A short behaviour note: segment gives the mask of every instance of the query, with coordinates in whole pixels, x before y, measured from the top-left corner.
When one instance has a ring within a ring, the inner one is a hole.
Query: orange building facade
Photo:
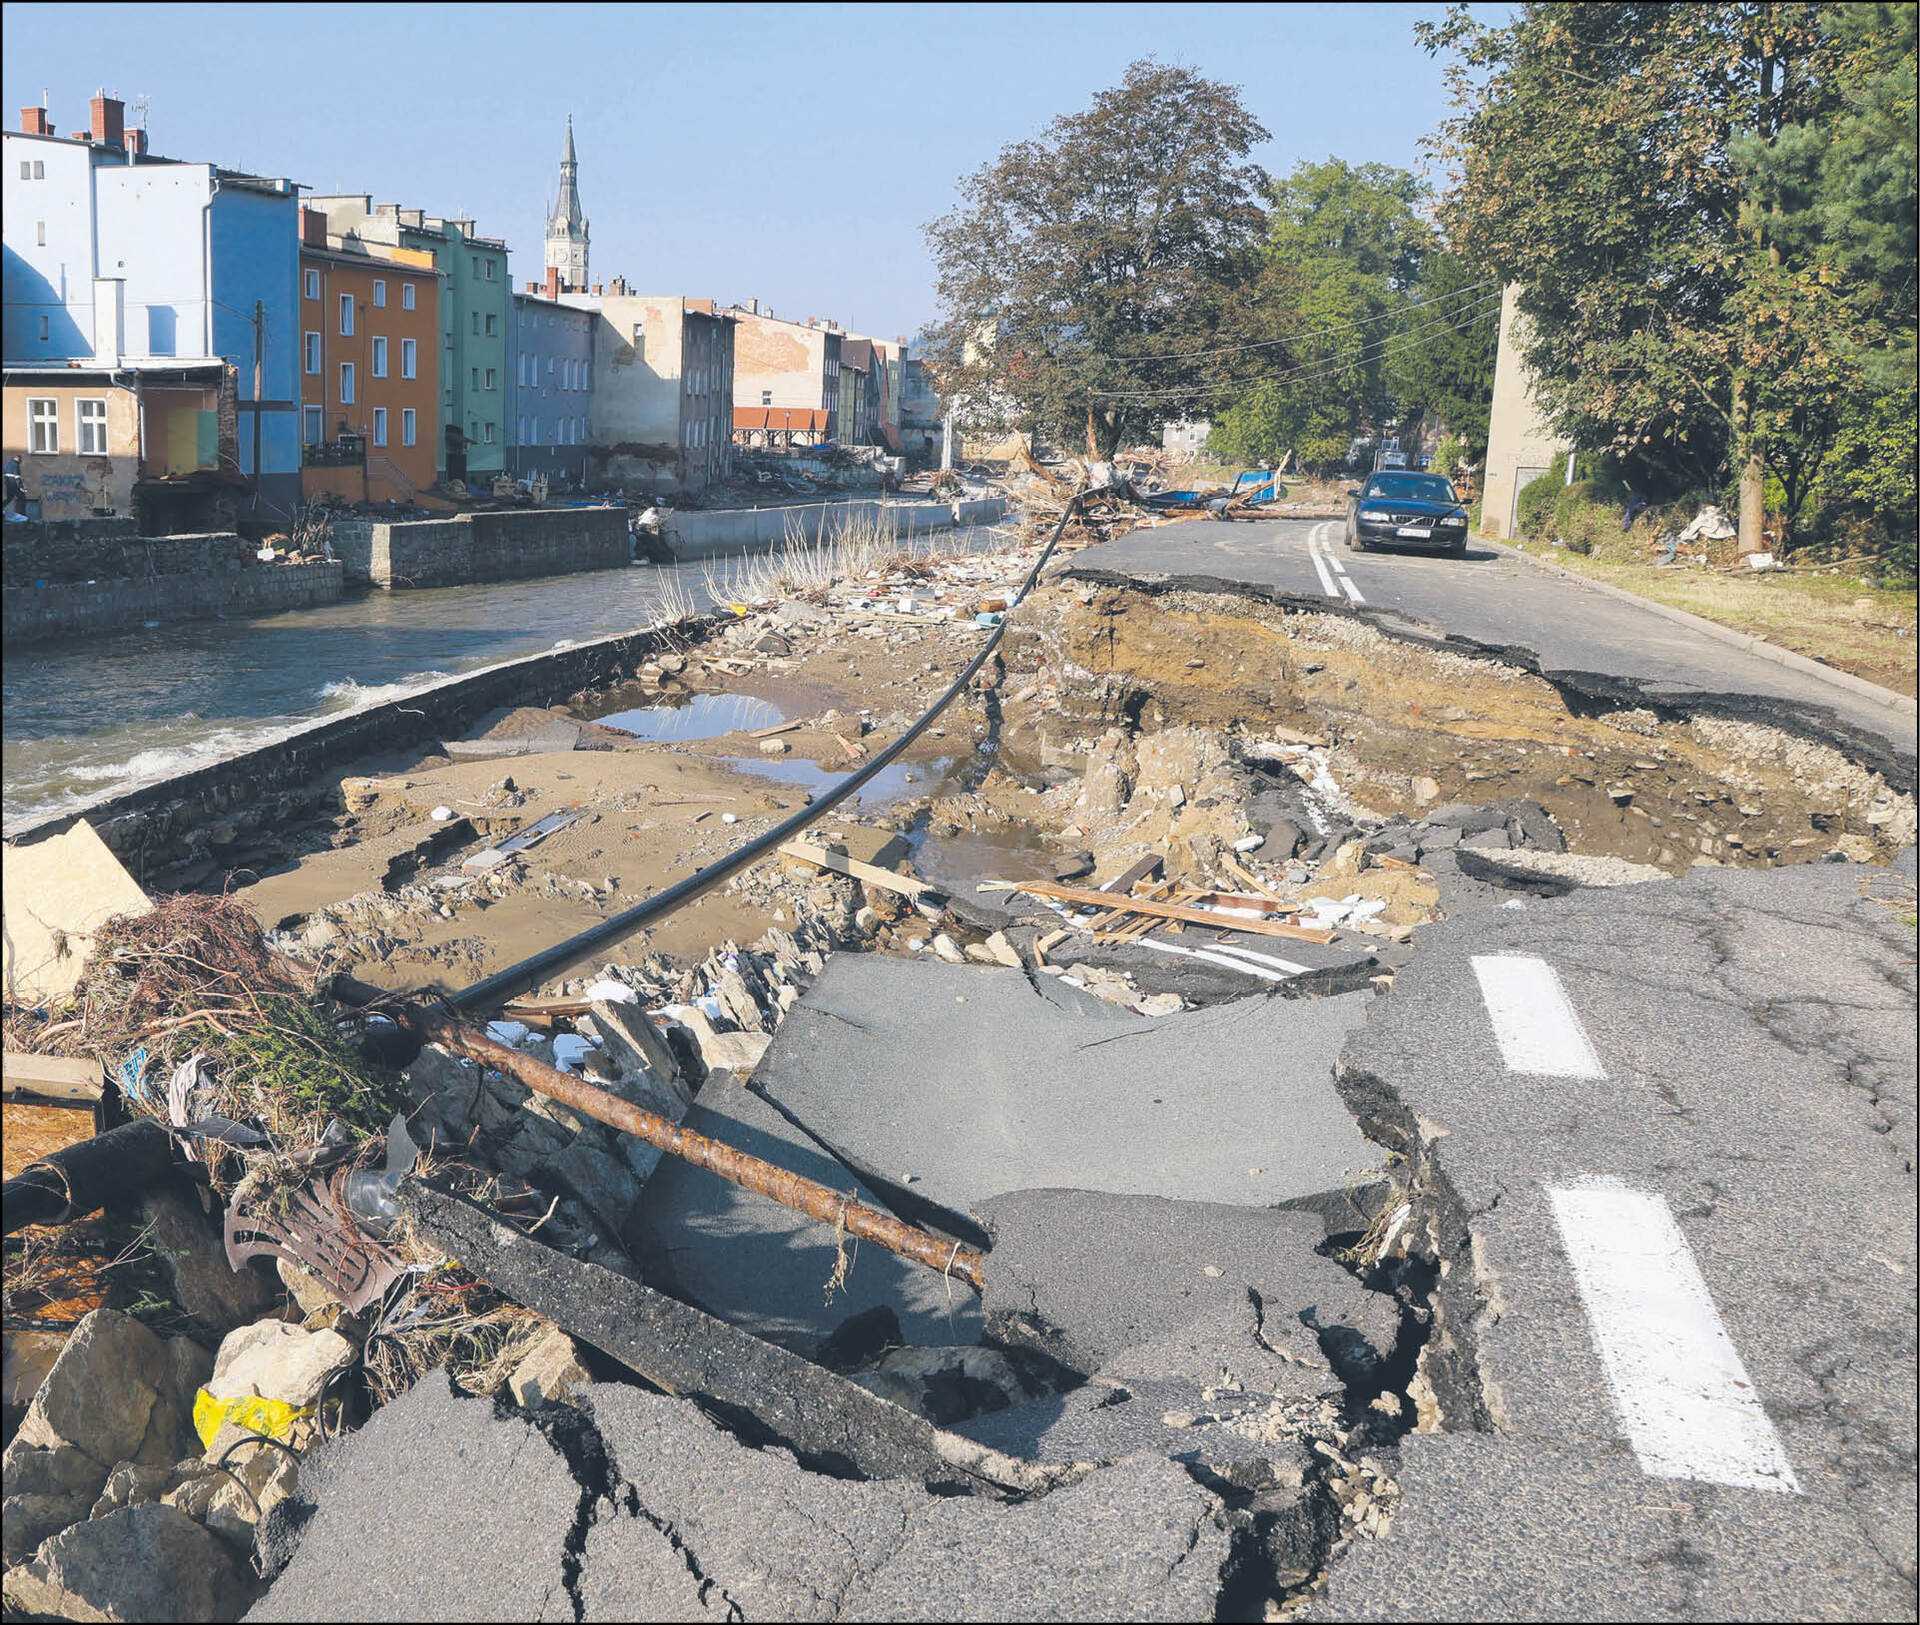
[[[379,255],[343,248],[327,236],[325,215],[307,209],[302,216],[299,313],[302,491],[307,500],[326,494],[349,502],[408,502],[434,484],[440,472],[441,279],[429,252],[388,247]]]

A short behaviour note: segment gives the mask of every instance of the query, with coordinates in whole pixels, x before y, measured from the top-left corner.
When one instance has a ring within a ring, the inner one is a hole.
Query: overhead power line
[[[1365,362],[1412,347],[1428,339],[1463,332],[1497,315],[1501,296],[1498,292],[1484,296],[1475,307],[1447,313],[1459,321],[1430,322],[1409,332],[1367,341],[1356,349],[1302,363],[1277,372],[1218,379],[1215,383],[1128,391],[1095,392],[1095,399],[1114,401],[1144,401],[1181,398],[1227,390],[1237,390],[1311,374],[1316,378],[1330,377]]]
[[[1410,310],[1430,307],[1436,309],[1496,285],[1499,279],[1487,278],[1444,295],[1436,295],[1429,299],[1411,301],[1397,310],[1353,321],[1299,329],[1277,338],[1193,351],[1160,353],[1148,352],[1133,353],[1118,358],[1130,361],[1166,361],[1204,358],[1284,346],[1298,339],[1357,329],[1396,319]]]

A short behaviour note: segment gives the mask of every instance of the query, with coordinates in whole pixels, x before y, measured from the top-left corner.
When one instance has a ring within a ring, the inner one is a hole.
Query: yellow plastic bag
[[[283,1401],[257,1396],[245,1396],[229,1399],[218,1398],[203,1387],[196,1392],[193,1415],[194,1427],[205,1448],[209,1449],[224,1426],[230,1422],[250,1432],[286,1441],[294,1424],[312,1417],[316,1413],[313,1406],[296,1407]]]

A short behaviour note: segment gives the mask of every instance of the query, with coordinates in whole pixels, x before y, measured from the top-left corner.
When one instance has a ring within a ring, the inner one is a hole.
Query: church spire
[[[549,218],[546,241],[546,265],[559,271],[562,285],[572,290],[583,290],[587,285],[589,228],[580,200],[577,182],[577,162],[570,114],[566,126],[564,151],[560,166],[559,188]]]

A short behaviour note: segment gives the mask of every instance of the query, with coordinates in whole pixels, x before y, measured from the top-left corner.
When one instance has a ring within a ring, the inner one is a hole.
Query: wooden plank
[[[944,898],[944,893],[923,881],[796,839],[782,844],[777,850],[783,856],[856,879],[917,901],[923,897],[929,900]]]
[[[748,737],[755,739],[766,739],[805,727],[804,720],[793,720],[749,732]]]
[[[1273,902],[1280,902],[1278,896],[1263,882],[1230,854],[1222,852],[1221,859],[1224,865],[1241,883],[1249,886],[1257,893]]]
[[[1194,907],[1134,898],[1123,904],[1128,911],[1223,929],[1325,944],[1334,940],[1334,932],[1265,920],[1225,916]],[[1025,894],[1100,909],[1110,908],[1115,900],[1107,893],[1037,881],[990,882],[990,889],[1018,891]]]
[[[101,1098],[104,1080],[100,1063],[95,1059],[62,1057],[7,1051],[4,1055],[4,1086],[6,1091],[91,1106]]]

